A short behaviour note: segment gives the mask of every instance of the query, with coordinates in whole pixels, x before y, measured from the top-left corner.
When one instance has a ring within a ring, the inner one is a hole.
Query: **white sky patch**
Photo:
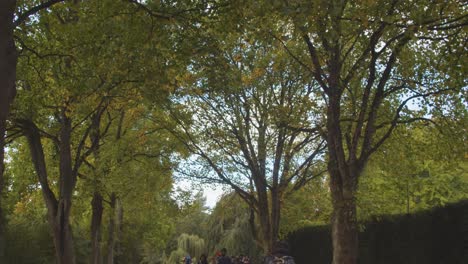
[[[216,204],[219,200],[224,192],[223,188],[220,186],[207,186],[207,187],[203,189],[204,195],[206,198],[206,206],[212,209],[214,208]]]
[[[214,208],[221,197],[227,190],[227,186],[205,184],[201,186],[199,183],[195,183],[185,179],[183,180],[178,180],[175,185],[175,189],[180,188],[184,190],[190,190],[194,194],[201,191],[206,199],[206,206],[210,209]]]

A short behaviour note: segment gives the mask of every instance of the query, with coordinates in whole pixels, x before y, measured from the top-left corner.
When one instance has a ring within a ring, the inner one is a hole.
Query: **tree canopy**
[[[468,125],[466,27],[468,20],[464,1],[348,1],[344,0],[282,1],[128,1],[4,0],[0,7],[0,261],[76,263],[173,263],[185,255],[212,254],[221,247],[229,247],[231,254],[247,254],[257,257],[270,251],[274,241],[305,225],[332,223],[333,263],[357,263],[358,222],[385,214],[411,213],[467,198],[467,129]],[[202,192],[178,188],[178,179],[190,180],[195,186],[222,185],[228,190],[214,208],[206,208]],[[26,248],[31,251],[19,257]]]

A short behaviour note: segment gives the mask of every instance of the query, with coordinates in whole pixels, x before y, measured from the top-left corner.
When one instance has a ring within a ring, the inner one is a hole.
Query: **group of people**
[[[250,258],[247,256],[242,255],[238,256],[234,256],[228,257],[226,248],[224,248],[217,252],[213,258],[213,264],[250,264]]]
[[[241,256],[237,257],[234,256],[230,257],[227,255],[227,250],[228,249],[224,248],[219,251],[217,251],[215,255],[209,260],[206,254],[202,254],[199,259],[197,263],[198,264],[250,264],[250,260],[249,257],[245,256]],[[190,255],[188,255],[184,258],[183,263],[186,264],[193,264]]]
[[[294,259],[290,256],[288,244],[283,241],[275,242],[269,255],[265,256],[263,260],[262,264],[295,264]],[[227,250],[228,249],[224,248],[219,251],[209,260],[206,254],[202,254],[198,260],[197,264],[251,264],[249,256],[235,256],[229,257],[227,254]],[[193,264],[191,259],[188,254],[184,259],[184,264]]]
[[[270,254],[265,257],[263,261],[263,264],[295,264],[294,258],[290,256],[289,248],[288,244],[284,241],[278,241],[274,243]]]

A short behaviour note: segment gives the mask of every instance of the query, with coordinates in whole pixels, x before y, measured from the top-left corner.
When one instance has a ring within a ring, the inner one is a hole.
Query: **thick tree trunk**
[[[69,219],[71,203],[65,200],[60,200],[58,205],[57,212],[54,218],[53,227],[54,243],[56,251],[56,259],[58,264],[75,264],[75,258],[73,244],[72,232],[71,227],[69,223]]]
[[[270,252],[272,245],[273,241],[272,232],[272,227],[271,223],[268,197],[266,190],[266,188],[262,188],[260,183],[255,184],[260,187],[257,188],[258,192],[258,217],[260,226],[261,238],[262,239],[258,239],[262,242],[262,247],[266,252]]]
[[[59,181],[60,189],[60,197],[58,201],[50,187],[48,182],[47,167],[45,161],[44,153],[38,128],[30,121],[24,119],[21,123],[29,144],[32,159],[39,181],[44,199],[46,204],[48,215],[48,221],[51,228],[53,237],[56,254],[56,260],[57,264],[74,264],[75,260],[73,244],[72,232],[70,224],[71,199],[71,195],[74,185],[74,181],[71,170],[71,156],[69,144],[70,144],[69,138],[71,130],[71,123],[66,120],[62,129],[60,147],[60,177]]]
[[[2,0],[0,3],[0,81],[0,260],[3,259],[5,246],[5,218],[3,213],[2,200],[4,185],[4,158],[5,144],[6,122],[9,112],[11,102],[12,102],[16,92],[15,84],[16,78],[16,67],[17,57],[13,34],[13,20],[16,3],[16,0]]]
[[[0,262],[1,262],[5,255],[5,247],[6,243],[5,238],[6,229],[5,224],[5,219],[6,221],[3,211],[3,203],[2,203],[4,184],[4,145],[5,140],[4,136],[5,132],[5,120],[0,120]]]
[[[93,196],[92,205],[92,210],[91,233],[91,248],[92,252],[91,261],[92,264],[102,264],[101,247],[101,227],[102,223],[103,205],[103,198],[99,192],[95,192]]]
[[[58,209],[56,218],[56,222],[58,225],[60,233],[57,234],[62,243],[58,246],[60,250],[59,255],[60,263],[75,264],[75,259],[72,235],[70,223],[71,201],[76,179],[73,174],[71,148],[71,138],[72,126],[70,118],[66,116],[66,109],[63,109],[61,116],[61,128],[59,140],[59,152],[60,164],[59,168],[60,178],[59,182],[60,188]]]
[[[358,234],[356,212],[356,205],[354,195],[343,195],[343,193],[353,194],[354,190],[346,190],[346,187],[342,188],[335,183],[331,184],[332,193],[333,213],[331,225],[332,231],[333,255],[333,264],[356,264],[358,257]]]
[[[16,79],[16,72],[17,54],[14,41],[13,28],[14,30],[13,21],[14,13],[16,4],[16,0],[2,0],[0,3],[0,73],[0,121],[5,122],[9,113],[10,105],[16,93],[16,89],[15,85]]]
[[[361,167],[356,166],[354,157],[347,159],[344,151],[342,134],[340,124],[340,95],[338,86],[331,86],[335,89],[331,92],[327,115],[327,141],[329,154],[328,169],[330,176],[330,186],[332,198],[333,212],[331,225],[332,231],[333,257],[333,264],[357,264],[358,254],[358,233],[356,213],[356,205],[355,200],[358,177],[360,173],[359,168]],[[332,83],[337,83],[337,76]]]
[[[268,213],[268,210],[262,209],[260,209],[259,212],[260,228],[262,235],[262,240],[263,244],[262,246],[266,253],[271,251],[273,241],[271,231],[271,225]]]
[[[279,235],[280,215],[281,204],[279,189],[275,188],[271,190],[271,216],[272,236],[272,242],[276,241],[278,239]]]
[[[120,242],[122,234],[123,226],[123,207],[120,200],[115,193],[112,193],[111,198],[111,211],[109,214],[109,226],[108,231],[107,252],[107,256],[106,263],[111,264],[118,263],[118,258],[121,254]]]
[[[331,225],[332,233],[333,255],[333,264],[356,264],[358,259],[358,231],[356,211],[356,204],[355,200],[357,185],[356,171],[347,175],[343,175],[339,172],[343,171],[350,172],[350,167],[338,169],[337,162],[331,159],[328,166],[329,166],[328,170],[330,174],[330,186],[332,198],[333,212]]]

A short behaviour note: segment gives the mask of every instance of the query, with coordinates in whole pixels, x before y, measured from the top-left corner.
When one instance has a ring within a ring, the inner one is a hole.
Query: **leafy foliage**
[[[73,203],[70,220],[78,263],[88,263],[91,252],[92,197],[97,193],[103,197],[102,219],[97,240],[103,259],[109,256],[121,263],[176,263],[187,253],[198,256],[226,246],[232,255],[245,254],[258,257],[277,236],[284,237],[298,227],[327,223],[334,209],[336,217],[343,197],[353,202],[356,194],[359,221],[383,214],[411,213],[467,198],[468,180],[467,146],[466,7],[461,1],[269,1],[113,1],[52,1],[18,0],[16,4],[15,37],[18,54],[17,94],[8,123],[5,196],[1,204],[6,213],[8,242],[6,261],[13,263],[53,263],[54,250],[42,191],[48,187],[54,197],[62,196],[64,180],[61,154],[70,146],[74,183],[69,194]],[[200,184],[222,183],[233,189],[236,194],[225,195],[211,212],[205,207],[202,193],[176,190],[174,171],[177,167],[177,175],[197,180]],[[39,180],[27,142],[23,137],[26,123],[36,126],[44,154],[46,179]],[[70,121],[70,143],[60,145],[66,119]],[[22,15],[44,4],[42,10],[27,17]],[[352,207],[348,213],[351,222],[356,217]]]

